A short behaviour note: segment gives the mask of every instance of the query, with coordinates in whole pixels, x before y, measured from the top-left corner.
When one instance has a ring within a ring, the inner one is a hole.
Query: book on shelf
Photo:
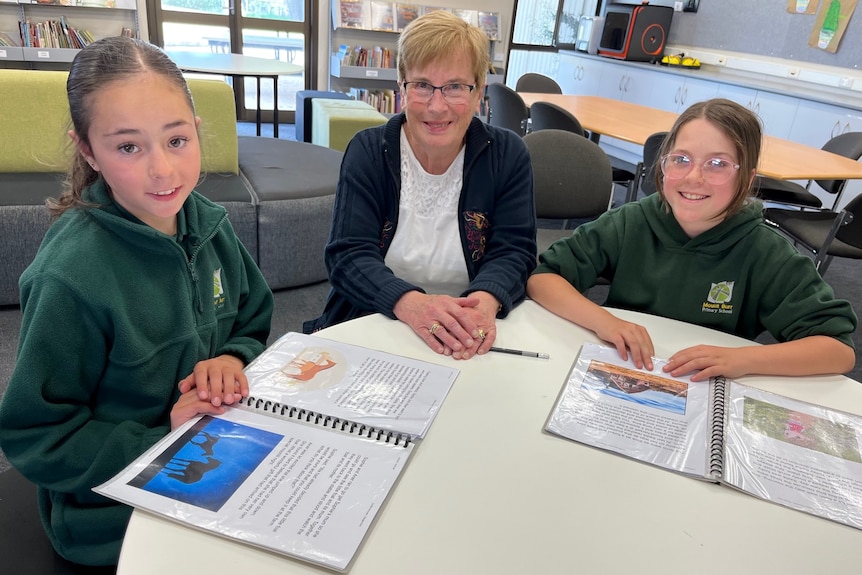
[[[767,392],[719,376],[707,382],[692,382],[687,377],[675,378],[661,371],[666,360],[656,359],[654,371],[636,368],[631,362],[621,360],[615,348],[593,344],[584,344],[545,425],[546,432],[692,477],[726,485],[767,501],[862,529],[862,457],[859,442],[862,437],[862,417]]]
[[[476,26],[478,25],[478,10],[468,9],[453,8],[452,13],[462,19],[469,24]]]
[[[370,5],[370,26],[372,30],[381,31],[395,31],[393,3],[377,0],[371,0]]]
[[[357,87],[352,87],[347,92],[353,99],[366,102],[382,114],[395,114],[401,111],[400,91],[389,89],[369,89]]]
[[[420,14],[421,6],[416,4],[403,4],[399,3],[395,5],[396,26],[396,30],[400,32],[411,22],[417,18]]]
[[[19,45],[8,35],[6,33],[0,32],[0,47],[15,47]]]
[[[358,45],[351,47],[342,44],[336,54],[342,66],[368,67],[377,68],[393,68],[395,63],[391,50],[387,48],[379,46],[368,48]]]
[[[19,29],[22,42],[22,46],[37,48],[65,48],[80,49],[95,41],[94,37],[88,31],[76,28],[68,24],[62,15],[60,20],[50,20],[34,23],[27,19],[19,22]]]
[[[426,434],[458,374],[457,369],[306,335],[289,333],[278,340],[245,368],[252,393],[237,406],[227,406],[225,415],[197,417],[173,431],[108,482],[94,488],[100,494],[196,528],[336,570],[346,571],[419,441]]]
[[[499,40],[499,15],[497,12],[481,11],[477,11],[478,25],[486,34],[490,40],[494,41]]]
[[[338,11],[333,16],[333,22],[336,27],[347,28],[370,29],[371,25],[370,14],[370,4],[363,0],[335,0],[333,5],[334,9],[337,5]]]
[[[440,10],[452,13],[453,9],[448,7],[434,6],[429,6],[421,5],[421,14],[424,15],[436,11]]]

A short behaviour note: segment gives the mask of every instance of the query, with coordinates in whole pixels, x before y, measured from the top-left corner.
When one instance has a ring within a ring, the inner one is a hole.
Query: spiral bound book
[[[546,432],[692,477],[727,485],[764,500],[862,529],[862,458],[859,444],[862,439],[862,417],[777,395],[719,377],[707,382],[691,382],[688,377],[674,378],[661,370],[668,361],[654,357],[654,370],[638,369],[631,362],[622,360],[615,348],[594,344],[584,344],[546,424]]]
[[[209,532],[339,571],[348,569],[368,531],[404,469],[418,441],[424,436],[458,374],[456,369],[293,332],[282,337],[246,368],[252,394],[237,407],[228,407],[224,415],[198,417],[173,431],[112,479],[94,489],[97,493],[124,503]]]

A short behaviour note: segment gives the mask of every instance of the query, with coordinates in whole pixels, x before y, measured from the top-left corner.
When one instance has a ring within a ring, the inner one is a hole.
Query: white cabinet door
[[[798,104],[798,110],[790,132],[789,139],[813,147],[821,147],[830,139],[842,133],[853,131],[862,131],[862,112],[838,106],[805,100],[800,100]]]
[[[642,105],[649,105],[651,86],[655,86],[658,75],[653,71],[648,69],[639,69],[628,67],[625,70],[621,85],[622,87],[620,94],[621,99],[625,101]]]
[[[602,69],[599,81],[596,85],[596,91],[595,95],[613,99],[624,99],[626,84],[629,79],[627,67],[608,61],[602,63]]]
[[[603,62],[593,59],[584,57],[579,59],[579,74],[578,79],[579,85],[577,93],[587,95],[596,95],[600,90],[604,68]]]
[[[642,70],[610,61],[601,62],[601,73],[595,88],[595,95],[607,98],[639,103],[637,100],[642,92],[651,84],[654,72],[648,69]],[[603,136],[600,140],[600,145],[611,157],[620,159],[634,166],[642,159],[642,146],[613,138]]]
[[[718,91],[717,96],[731,100],[752,110],[754,109],[755,102],[757,95],[757,90],[742,87],[728,84],[720,84]]]
[[[694,103],[715,97],[718,91],[719,83],[681,75],[652,71],[646,81],[641,81],[639,76],[629,82],[629,95],[630,101],[646,106],[676,113],[680,113]],[[633,92],[631,86],[637,83],[636,87]]]
[[[631,101],[646,106],[672,112],[678,112],[679,102],[685,89],[685,77],[661,72],[653,72],[646,82],[638,82],[637,88],[637,98]]]
[[[721,84],[717,95],[734,101],[752,110],[761,120],[764,133],[785,139],[789,138],[792,125],[796,115],[798,99],[769,92],[756,90],[727,84]]]
[[[694,78],[686,78],[684,84],[679,91],[674,94],[674,100],[677,106],[673,111],[681,113],[694,103],[700,102],[714,98],[717,96],[720,84],[716,82]]]
[[[597,95],[600,87],[603,64],[593,59],[567,54],[560,54],[559,67],[557,80],[565,94]]]
[[[561,53],[559,56],[559,64],[557,74],[554,78],[560,86],[564,94],[571,94],[578,93],[578,86],[580,66],[579,65],[579,58],[575,56]]]
[[[797,111],[799,99],[769,92],[758,91],[753,110],[761,119],[763,124],[763,129],[766,134],[785,139],[790,137],[791,130]]]

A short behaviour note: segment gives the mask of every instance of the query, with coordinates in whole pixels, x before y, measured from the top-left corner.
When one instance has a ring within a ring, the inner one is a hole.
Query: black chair
[[[487,95],[489,102],[488,123],[494,126],[508,128],[523,137],[526,133],[529,111],[520,95],[503,83],[494,83],[487,86]]]
[[[558,129],[573,132],[585,137],[589,135],[583,128],[578,119],[572,113],[558,105],[547,102],[534,102],[530,108],[530,123],[532,132],[549,129]],[[637,184],[635,174],[625,169],[612,166],[612,181],[627,187],[627,197],[632,196]]]
[[[657,191],[655,180],[656,170],[659,165],[659,152],[667,132],[658,132],[648,137],[643,148],[643,161],[641,165],[641,178],[639,188],[646,195],[651,195]]]
[[[516,82],[516,91],[518,92],[562,94],[562,89],[558,83],[553,79],[547,76],[541,74],[529,72],[522,75]]]
[[[532,132],[523,138],[530,152],[534,181],[536,218],[553,220],[560,225],[555,228],[542,227],[537,230],[537,246],[540,253],[555,241],[571,234],[569,220],[592,220],[609,209],[613,193],[612,171],[609,158],[597,144],[571,131],[548,129]]]
[[[763,176],[756,176],[754,188],[759,198],[768,203],[781,204],[801,209],[824,209],[821,200],[810,191],[812,180],[808,181],[807,185],[803,186],[791,181],[779,180]],[[862,132],[848,132],[832,138],[821,147],[824,150],[856,160],[862,159]],[[833,212],[839,203],[847,180],[814,180],[822,189],[835,196],[831,209]]]
[[[555,104],[547,102],[535,102],[530,107],[530,114],[532,126],[532,131],[555,129],[569,131],[580,135],[586,137],[586,133],[579,121],[572,113]]]
[[[75,566],[61,558],[53,549],[42,526],[37,507],[36,487],[13,468],[0,474],[0,553],[5,573],[25,575],[38,574],[74,575],[80,571]]]
[[[852,199],[840,213],[825,210],[809,211],[780,208],[768,208],[764,210],[764,220],[777,228],[797,244],[802,246],[813,254],[815,265],[821,275],[824,275],[833,257],[840,257],[856,259],[862,259],[862,194]]]

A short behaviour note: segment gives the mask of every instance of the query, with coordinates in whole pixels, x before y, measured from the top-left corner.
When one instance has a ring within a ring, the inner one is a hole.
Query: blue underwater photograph
[[[135,487],[214,512],[219,510],[235,491],[273,450],[284,436],[205,415],[174,444],[174,449],[167,450],[129,483]]]

